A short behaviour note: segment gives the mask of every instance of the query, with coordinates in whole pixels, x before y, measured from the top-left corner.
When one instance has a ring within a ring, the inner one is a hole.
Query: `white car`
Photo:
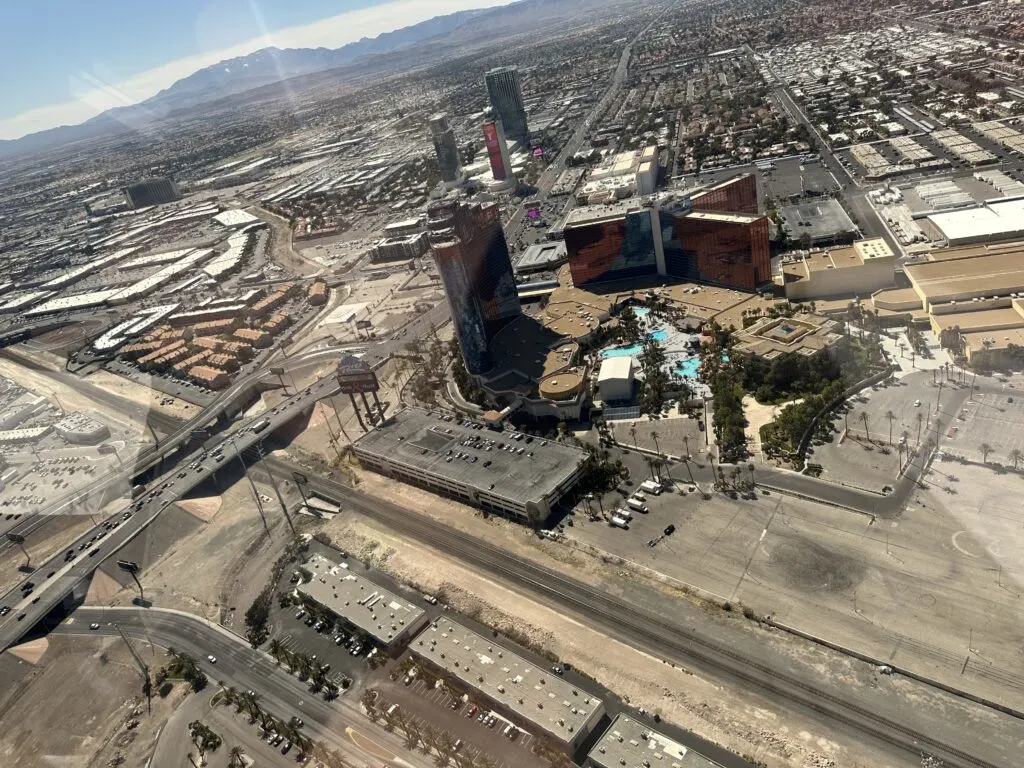
[[[215,664],[217,660],[215,656],[213,655],[208,655],[207,657],[208,661],[212,664]]]
[[[90,624],[89,629],[92,630],[97,630],[100,628],[100,624],[95,622]]]
[[[920,407],[921,405],[921,401],[920,399],[916,399],[914,403],[914,407]]]

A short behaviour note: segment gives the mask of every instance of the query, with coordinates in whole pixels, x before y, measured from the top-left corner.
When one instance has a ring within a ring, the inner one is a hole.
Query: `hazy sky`
[[[111,107],[142,101],[201,67],[267,47],[337,47],[354,40],[418,23],[431,17],[461,10],[507,4],[510,0],[2,0],[0,30],[0,139],[10,139],[55,126],[79,123]]]

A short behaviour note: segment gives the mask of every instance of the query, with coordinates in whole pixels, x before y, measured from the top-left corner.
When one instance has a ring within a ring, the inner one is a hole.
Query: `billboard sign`
[[[350,355],[340,361],[336,371],[341,393],[348,394],[375,392],[379,390],[379,383],[373,370],[362,360]]]
[[[500,138],[498,131],[497,124],[492,122],[488,122],[483,125],[484,137],[493,177],[497,181],[505,181],[506,175],[502,153]]]

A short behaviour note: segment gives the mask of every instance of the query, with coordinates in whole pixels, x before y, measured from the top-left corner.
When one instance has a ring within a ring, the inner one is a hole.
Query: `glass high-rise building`
[[[523,101],[518,72],[515,67],[500,67],[486,72],[486,84],[490,102],[502,124],[506,137],[513,139],[523,146],[529,143],[529,132],[526,113]]]
[[[458,148],[453,131],[449,123],[447,114],[440,113],[432,116],[428,120],[436,153],[440,174],[443,181],[451,184],[459,179],[461,163]]]
[[[428,239],[449,303],[456,336],[468,373],[481,374],[492,368],[493,362],[489,348],[491,340],[509,322],[522,314],[508,248],[500,218],[500,208],[495,204],[467,203],[459,199],[435,204],[428,209]]]
[[[659,275],[753,291],[771,280],[771,256],[767,216],[757,214],[756,185],[749,174],[686,197],[658,196],[645,201],[629,200],[616,204],[575,209],[567,216],[564,232],[570,271],[574,285]]]

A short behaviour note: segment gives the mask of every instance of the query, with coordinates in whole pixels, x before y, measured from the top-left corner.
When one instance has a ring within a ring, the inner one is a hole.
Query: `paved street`
[[[386,749],[388,756],[397,756],[407,765],[417,768],[428,768],[432,762],[421,754],[406,751],[399,736],[369,722],[356,701],[343,696],[330,703],[310,693],[306,685],[277,665],[265,654],[251,649],[245,641],[223,629],[186,614],[155,609],[113,608],[80,608],[71,618],[53,631],[62,634],[91,634],[88,625],[94,621],[100,624],[99,634],[116,635],[118,626],[128,637],[147,641],[163,648],[174,648],[195,657],[211,681],[211,696],[217,680],[244,690],[251,689],[260,694],[262,707],[280,717],[300,716],[306,723],[306,731],[314,739],[324,741],[358,764],[374,764],[383,758],[379,750],[368,749],[365,744],[373,742]],[[206,660],[209,654],[217,659],[215,665]]]

